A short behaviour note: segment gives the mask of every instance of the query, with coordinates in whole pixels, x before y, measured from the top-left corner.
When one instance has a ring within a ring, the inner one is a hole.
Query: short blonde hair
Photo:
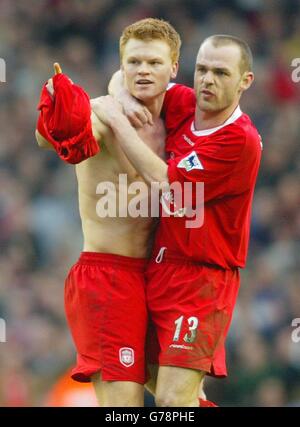
[[[181,43],[181,40],[179,35],[172,25],[165,21],[160,19],[152,18],[145,18],[134,23],[126,27],[123,32],[121,36],[119,45],[120,49],[120,55],[121,61],[123,56],[125,46],[129,39],[133,38],[145,41],[157,40],[161,40],[166,42],[170,46],[171,54],[171,58],[173,63],[178,61],[179,59]]]

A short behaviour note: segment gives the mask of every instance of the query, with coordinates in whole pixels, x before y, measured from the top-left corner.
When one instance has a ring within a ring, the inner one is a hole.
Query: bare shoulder
[[[108,127],[103,123],[93,111],[91,111],[91,121],[93,134],[96,140],[99,142],[106,136],[108,131]]]
[[[93,112],[93,107],[97,102],[97,98],[95,98],[90,100],[92,109],[91,115],[91,119],[93,134],[96,139],[99,143],[104,144],[109,148],[109,147],[113,141],[114,138],[112,129],[101,121],[99,117]]]

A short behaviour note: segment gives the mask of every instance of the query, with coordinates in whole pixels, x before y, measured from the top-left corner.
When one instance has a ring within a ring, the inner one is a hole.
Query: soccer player
[[[78,261],[71,269],[65,283],[65,305],[67,318],[77,350],[77,365],[72,372],[72,377],[79,381],[93,381],[100,406],[143,406],[145,375],[145,339],[148,320],[145,297],[145,269],[153,223],[150,217],[131,217],[127,209],[134,196],[127,193],[131,183],[142,183],[147,191],[139,195],[140,199],[148,197],[148,189],[142,178],[132,166],[116,142],[113,132],[92,113],[92,136],[89,116],[82,129],[80,118],[81,113],[80,104],[87,110],[86,101],[88,97],[62,73],[59,64],[55,64],[56,75],[48,81],[40,103],[41,114],[36,135],[39,147],[55,148],[61,157],[75,164],[78,183],[79,204],[84,240],[83,251]],[[146,125],[137,132],[152,152],[159,156],[164,156],[165,130],[160,114],[165,92],[170,79],[175,78],[177,72],[180,44],[180,36],[169,23],[155,19],[145,19],[126,27],[120,39],[120,53],[122,67],[129,92],[143,102],[152,115],[153,125]],[[86,151],[86,146],[79,145],[80,140],[73,132],[75,122],[80,135],[88,135],[90,153]],[[103,217],[98,215],[106,202],[116,214]],[[64,111],[65,104],[70,105],[70,110],[74,110],[74,102],[77,106],[69,129],[70,120],[64,118],[70,111]],[[147,122],[149,113],[145,110],[138,116],[142,123]],[[98,189],[103,182],[110,184],[106,195]],[[57,140],[69,130],[68,142]],[[101,148],[95,147],[94,138]],[[121,173],[126,182],[119,180]],[[126,199],[125,206],[120,204]]]
[[[250,219],[253,194],[261,156],[261,139],[249,117],[241,111],[239,104],[242,94],[251,86],[253,79],[251,51],[246,43],[238,38],[226,35],[214,35],[203,41],[197,54],[194,78],[194,91],[181,85],[172,85],[165,96],[163,108],[167,133],[166,148],[167,164],[145,145],[118,107],[119,103],[110,96],[98,98],[92,109],[113,131],[116,139],[130,161],[148,184],[159,183],[180,184],[183,198],[182,205],[174,199],[173,210],[163,210],[156,236],[153,257],[147,271],[148,279],[146,297],[158,344],[155,352],[155,336],[150,346],[151,362],[159,365],[156,389],[156,406],[198,406],[198,388],[206,374],[218,377],[226,376],[225,351],[224,343],[230,324],[239,288],[239,269],[245,267],[249,239]],[[203,222],[200,210],[199,195],[204,199],[204,217]],[[186,194],[184,184],[192,185],[191,194]],[[204,195],[201,190],[199,183],[204,183]],[[162,202],[169,193],[169,201],[171,192],[162,195]],[[197,216],[200,221],[190,225]]]

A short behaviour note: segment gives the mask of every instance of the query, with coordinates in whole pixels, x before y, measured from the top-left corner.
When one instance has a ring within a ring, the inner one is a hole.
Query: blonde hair
[[[122,59],[126,43],[132,38],[145,41],[157,40],[161,40],[166,42],[169,46],[171,51],[171,56],[172,62],[177,62],[180,54],[181,40],[179,35],[172,25],[165,21],[160,19],[152,18],[145,18],[134,23],[126,27],[123,32],[121,36],[119,45],[120,49],[120,57],[122,61]]]

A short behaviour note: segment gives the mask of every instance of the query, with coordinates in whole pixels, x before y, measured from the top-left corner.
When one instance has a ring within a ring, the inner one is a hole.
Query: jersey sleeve
[[[174,130],[178,129],[178,126],[182,123],[189,117],[195,113],[196,99],[194,91],[192,88],[182,85],[178,84],[170,83],[166,92],[162,109],[162,116],[164,120],[167,132],[168,134]]]
[[[246,133],[231,127],[232,128],[222,132],[213,139],[209,138],[206,142],[201,143],[198,148],[191,151],[183,156],[168,160],[168,173],[169,183],[180,182],[184,189],[183,183],[188,182],[194,183],[201,182],[204,184],[204,202],[208,202],[221,197],[240,194],[250,188],[249,177],[247,174],[250,170],[251,165],[255,160],[258,144],[248,144]],[[193,201],[195,198],[195,194],[193,194]]]

